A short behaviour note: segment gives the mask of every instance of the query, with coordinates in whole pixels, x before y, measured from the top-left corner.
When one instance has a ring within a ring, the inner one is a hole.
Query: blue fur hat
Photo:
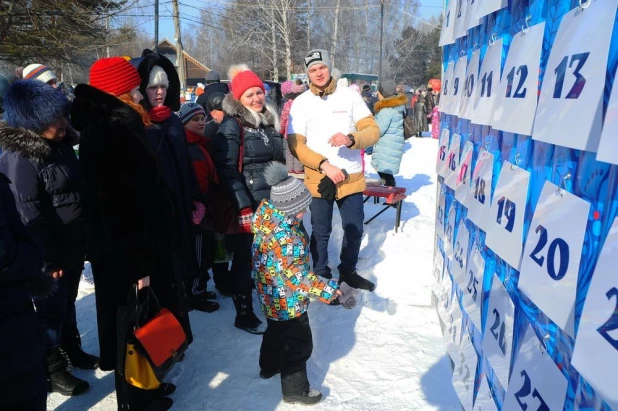
[[[32,80],[19,80],[10,85],[3,98],[3,103],[4,111],[3,118],[10,127],[21,127],[38,133],[42,132],[55,122],[62,116],[66,116],[69,112],[70,108],[70,102],[62,92],[43,82]]]

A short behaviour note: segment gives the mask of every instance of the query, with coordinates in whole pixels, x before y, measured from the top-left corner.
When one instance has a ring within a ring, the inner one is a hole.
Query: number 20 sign
[[[570,193],[560,190],[558,186],[546,181],[538,201],[530,227],[522,260],[519,282],[519,287],[540,309],[569,335],[574,337],[574,308],[576,297],[577,283],[585,231],[590,207],[589,203]]]
[[[607,402],[614,409],[618,409],[618,393],[615,376],[618,365],[618,278],[616,274],[616,267],[618,263],[618,220],[616,218],[605,241],[588,290],[575,342],[572,364],[580,373]]]

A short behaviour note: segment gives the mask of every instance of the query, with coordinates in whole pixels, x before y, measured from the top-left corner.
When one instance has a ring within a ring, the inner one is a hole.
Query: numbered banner
[[[438,248],[436,253],[435,253],[433,265],[433,275],[435,280],[433,287],[433,293],[437,296],[435,297],[440,297],[440,293],[443,279],[444,269],[444,258],[441,251]]]
[[[618,219],[615,219],[606,238],[587,293],[579,326],[571,363],[613,409],[618,409],[618,391],[616,387],[616,370],[618,370],[618,277],[615,270],[618,265]]]
[[[450,108],[451,108],[452,96],[453,87],[452,86],[455,69],[456,61],[448,62],[444,77],[444,81],[442,85],[440,100],[440,111],[446,114],[452,114]]]
[[[497,407],[494,400],[493,401],[493,396],[488,384],[486,376],[483,374],[481,377],[481,383],[474,404],[473,411],[498,411]]]
[[[474,51],[466,72],[463,94],[461,98],[459,113],[460,118],[471,120],[474,107],[474,100],[476,96],[476,88],[478,84],[478,80],[480,60],[480,50]]]
[[[505,64],[498,90],[498,96],[493,109],[493,127],[502,130],[523,135],[531,135],[537,104],[538,77],[541,52],[544,34],[545,21],[526,29],[528,32],[520,32],[514,35]]]
[[[456,4],[455,10],[455,14],[454,33],[453,37],[456,39],[466,36],[468,27],[466,25],[466,17],[467,13],[468,1],[466,0],[453,0]]]
[[[490,14],[507,6],[508,4],[508,0],[475,0],[479,3],[477,9],[476,20],[480,19]]]
[[[443,275],[443,279],[440,288],[440,293],[438,305],[438,312],[440,317],[445,324],[450,318],[453,290],[451,277],[450,277],[448,268],[449,264],[450,264],[448,260],[445,260],[445,270]]]
[[[603,128],[597,154],[597,160],[618,165],[618,83],[615,82],[609,100]]]
[[[519,287],[542,311],[568,334],[574,338],[574,316],[578,275],[586,226],[590,207],[589,203],[566,191],[562,191],[557,186],[546,180],[534,213],[523,254],[519,282]]]
[[[472,111],[472,122],[476,124],[485,125],[491,125],[492,123],[494,105],[497,99],[499,82],[500,82],[502,52],[503,48],[503,40],[500,38],[488,47],[479,72],[477,86],[475,89],[475,94]]]
[[[483,150],[479,155],[474,171],[473,177],[468,194],[468,199],[467,203],[468,211],[467,218],[479,227],[482,231],[487,231],[488,219],[491,201],[491,187],[493,175],[494,155],[487,150]]]
[[[440,137],[436,163],[436,173],[440,176],[445,177],[447,172],[448,167],[447,158],[447,154],[449,147],[449,139],[450,133],[448,128],[444,128],[441,133]]]
[[[438,183],[438,187],[439,197],[437,202],[435,226],[435,231],[436,235],[445,240],[445,231],[444,226],[445,220],[446,194],[445,189],[442,185]]]
[[[453,263],[454,245],[454,231],[456,220],[456,213],[455,200],[451,204],[446,221],[445,228],[445,234],[443,247],[445,253],[445,257]],[[452,270],[450,273],[452,274]]]
[[[454,368],[452,382],[456,392],[463,406],[466,411],[473,409],[473,402],[475,379],[478,363],[478,357],[473,345],[468,331],[464,330],[459,352],[458,357],[453,359],[454,363]]]
[[[546,351],[530,325],[528,325],[521,347],[516,357],[511,378],[503,406],[503,410],[563,410],[567,391],[568,382]]]
[[[467,68],[467,58],[468,57],[464,56],[459,58],[455,67],[450,87],[449,114],[456,116],[460,116],[459,107],[460,109],[461,98],[464,93],[465,84],[465,79]]]
[[[586,151],[597,151],[602,128],[603,97],[608,55],[618,0],[590,0],[585,11],[577,6],[563,17],[551,51],[541,90],[532,137],[536,140]],[[586,34],[592,32],[596,33],[594,41],[590,41]]]
[[[468,208],[468,193],[470,190],[470,186],[472,179],[472,171],[471,167],[472,163],[472,158],[474,150],[474,144],[470,141],[466,141],[460,159],[459,167],[457,171],[457,180],[455,188],[455,198],[462,204]]]
[[[444,184],[450,188],[455,190],[457,183],[457,177],[458,179],[457,171],[459,167],[460,156],[460,152],[461,136],[455,132],[451,138],[450,143],[446,157],[446,164],[447,168],[444,177]]]
[[[470,253],[466,268],[466,284],[462,286],[463,294],[462,305],[476,328],[480,331],[482,330],[481,313],[483,286],[483,277],[485,269],[485,261],[476,244],[474,244]]]
[[[462,321],[463,315],[457,300],[456,294],[454,294],[451,299],[450,305],[444,322],[445,326],[445,332],[443,335],[446,345],[447,352],[455,362],[459,356],[462,330]]]
[[[452,264],[452,272],[453,278],[462,289],[466,283],[466,268],[468,256],[468,247],[470,234],[465,224],[465,220],[461,218],[458,225],[457,234],[455,240]]]
[[[467,30],[474,28],[480,24],[480,19],[476,16],[478,16],[478,8],[481,2],[480,0],[467,0],[466,17],[465,22],[465,26]]]
[[[506,289],[498,277],[494,274],[491,288],[484,332],[483,337],[482,348],[503,388],[506,390],[508,386],[510,363],[512,349],[513,331],[514,305]]]
[[[486,244],[491,249],[516,270],[520,269],[523,241],[523,228],[526,202],[527,202],[530,172],[514,165],[507,161],[504,161],[493,197],[490,212],[488,217]]]
[[[449,1],[446,7],[443,17],[443,24],[439,41],[439,46],[449,45],[454,43],[454,27],[456,3],[455,1]]]

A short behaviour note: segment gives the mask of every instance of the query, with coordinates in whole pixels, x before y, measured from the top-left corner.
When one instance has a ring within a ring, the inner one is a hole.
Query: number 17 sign
[[[586,10],[576,7],[564,16],[552,48],[542,86],[532,137],[536,140],[586,151],[597,151],[602,124],[603,97],[608,55],[618,0],[589,0]],[[595,33],[594,41],[590,41],[588,35],[591,31]]]

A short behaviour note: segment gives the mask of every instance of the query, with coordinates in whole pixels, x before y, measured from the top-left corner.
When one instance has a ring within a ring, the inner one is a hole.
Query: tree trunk
[[[288,19],[287,10],[283,9],[281,15],[282,19],[283,31],[284,31],[283,35],[285,46],[285,52],[286,74],[286,79],[291,80],[292,53],[291,46],[291,35],[290,30],[288,24]]]
[[[311,0],[308,0],[307,24],[307,32],[306,34],[307,48],[306,52],[308,53],[311,49],[311,26],[312,8],[312,4]]]
[[[276,33],[274,7],[271,10],[271,24],[272,46],[273,72],[273,81],[278,81],[279,75],[277,60],[277,52]]]
[[[340,0],[337,0],[334,19],[334,27],[332,39],[330,55],[331,61],[331,66],[335,68],[335,56],[337,44],[338,26],[338,21],[340,4]]]

